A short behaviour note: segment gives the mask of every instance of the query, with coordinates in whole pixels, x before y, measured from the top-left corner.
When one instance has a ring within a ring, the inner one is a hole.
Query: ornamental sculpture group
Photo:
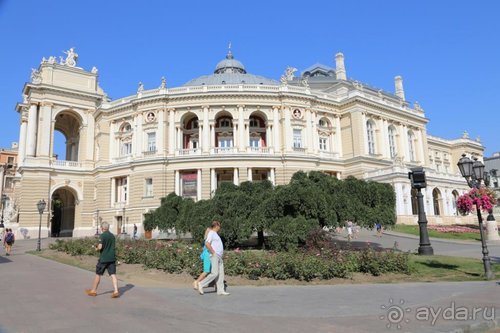
[[[78,55],[75,51],[75,48],[71,48],[68,50],[62,52],[67,55],[64,59],[61,55],[59,58],[59,64],[55,56],[50,56],[47,60],[44,56],[42,59],[42,64],[45,63],[54,64],[58,64],[70,67],[75,67],[77,63]],[[36,84],[41,83],[42,79],[40,71],[36,69],[32,69],[31,76],[31,81]],[[92,71],[93,73],[97,73],[97,69],[94,67]]]

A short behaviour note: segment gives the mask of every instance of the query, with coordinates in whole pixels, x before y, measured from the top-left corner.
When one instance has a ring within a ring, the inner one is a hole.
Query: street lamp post
[[[1,196],[1,202],[2,208],[0,224],[0,229],[3,229],[4,227],[4,214],[5,204],[7,200],[7,195],[3,194]]]
[[[418,219],[420,240],[419,245],[418,251],[419,255],[433,255],[433,249],[430,243],[427,227],[427,221],[424,207],[423,198],[421,191],[422,188],[426,188],[426,183],[425,172],[422,167],[419,167],[410,169],[412,171],[407,174],[411,182],[411,187],[417,190]]]
[[[125,226],[126,220],[125,216],[126,210],[124,206],[123,209],[122,224],[122,234],[125,235],[126,235],[126,231]]]
[[[37,204],[38,211],[40,215],[39,225],[39,229],[37,247],[37,251],[41,251],[41,225],[43,212],[46,206],[46,202],[42,199]]]
[[[462,157],[457,164],[461,174],[466,180],[469,187],[479,189],[483,180],[489,181],[488,176],[485,177],[484,164],[474,157],[474,162],[463,153]],[[481,208],[478,202],[476,202],[476,207],[482,247],[483,259],[482,257],[486,280],[494,279],[494,275],[491,269],[491,264],[483,229],[483,220],[481,212]]]
[[[96,231],[95,235],[98,236],[99,234],[99,209],[97,209],[96,214]]]

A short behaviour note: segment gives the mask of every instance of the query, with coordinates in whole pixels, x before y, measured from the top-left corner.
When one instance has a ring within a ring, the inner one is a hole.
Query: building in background
[[[15,196],[15,190],[16,182],[20,179],[16,177],[17,171],[17,166],[18,144],[14,141],[10,148],[0,148],[0,198],[4,198],[0,203],[0,214],[3,214],[3,220],[6,227],[16,226],[18,217],[17,212],[17,200]]]
[[[220,183],[268,180],[277,185],[288,183],[294,172],[317,170],[339,178],[350,176],[393,184],[397,198],[396,212],[399,223],[417,223],[416,193],[412,192],[407,175],[410,167],[423,166],[427,174],[428,188],[423,191],[425,207],[430,223],[466,223],[470,217],[457,216],[455,198],[469,188],[455,166],[462,153],[482,158],[483,145],[466,134],[453,141],[427,135],[427,119],[421,105],[406,101],[401,76],[395,76],[395,93],[387,92],[347,78],[343,53],[335,56],[335,68],[317,63],[295,76],[296,69],[288,68],[280,79],[276,80],[248,73],[244,65],[235,59],[231,51],[217,64],[213,73],[196,78],[179,87],[168,87],[164,77],[154,89],[146,89],[140,82],[136,94],[110,101],[98,82],[98,71],[95,67],[89,71],[77,66],[77,54],[70,48],[65,60],[57,61],[55,57],[44,58],[23,90],[23,102],[16,105],[20,118],[19,169],[20,181],[17,190],[20,229],[26,237],[38,231],[39,215],[36,204],[41,198],[47,201],[50,214],[44,213],[42,227],[45,235],[78,236],[94,234],[98,220],[108,221],[116,233],[131,231],[134,223],[141,225],[145,214],[159,206],[161,198],[172,192],[197,200],[210,198]],[[64,135],[65,156],[55,156],[55,132]]]
[[[497,221],[499,220],[500,212],[500,152],[496,152],[490,157],[484,158],[485,167],[485,171],[489,172],[490,176],[490,187],[496,192],[497,196],[497,203],[494,208],[494,212],[497,217]]]

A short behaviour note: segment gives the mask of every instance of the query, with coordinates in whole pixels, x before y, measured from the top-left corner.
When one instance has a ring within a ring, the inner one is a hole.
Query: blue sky
[[[486,157],[500,150],[498,111],[500,87],[500,18],[500,2],[496,1],[262,1],[95,1],[44,1],[0,0],[0,147],[9,147],[11,142],[19,140],[19,116],[15,111],[16,102],[23,100],[21,94],[24,83],[29,80],[31,69],[38,66],[42,57],[63,55],[62,51],[74,46],[79,56],[79,66],[89,70],[95,65],[99,70],[101,87],[114,99],[135,93],[140,80],[147,89],[158,87],[162,76],[166,76],[168,86],[179,86],[195,77],[212,73],[217,62],[226,56],[228,41],[232,42],[234,57],[242,62],[250,73],[277,79],[288,65],[301,70],[317,62],[334,67],[334,53],[344,52],[347,76],[390,92],[394,91],[394,75],[403,76],[406,97],[410,102],[419,101],[429,119],[428,133],[448,139],[459,138],[466,129],[473,138],[479,136],[486,147]]]

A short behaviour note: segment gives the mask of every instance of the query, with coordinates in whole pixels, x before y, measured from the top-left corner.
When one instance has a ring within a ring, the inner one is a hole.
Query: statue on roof
[[[469,134],[466,130],[465,132],[464,130],[462,138],[467,139],[469,139]]]
[[[166,78],[163,76],[161,79],[161,84],[159,88],[160,89],[166,89],[166,83],[167,85]]]
[[[308,77],[309,76],[303,76],[301,79],[301,83],[306,89],[309,88]]]
[[[41,83],[42,79],[40,71],[39,71],[36,69],[32,68],[31,77],[31,79],[32,83],[37,84]]]
[[[66,59],[64,60],[64,64],[70,67],[75,67],[78,58],[78,54],[76,53],[74,48],[73,47],[68,50],[69,51],[62,52],[67,55]]]
[[[282,75],[280,79],[281,83],[286,85],[288,81],[289,81],[293,80],[294,74],[297,70],[296,68],[290,66],[286,68],[284,75]]]
[[[142,82],[139,82],[138,88],[137,92],[138,94],[143,92],[144,90],[144,86]]]

